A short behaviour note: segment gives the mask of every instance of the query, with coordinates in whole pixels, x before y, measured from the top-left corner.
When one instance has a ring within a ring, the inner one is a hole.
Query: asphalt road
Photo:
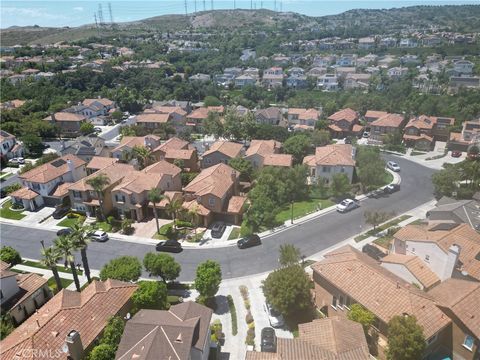
[[[235,247],[195,249],[185,249],[181,254],[172,254],[182,265],[181,281],[188,281],[194,279],[196,266],[207,259],[212,259],[218,261],[222,268],[223,278],[231,278],[251,275],[268,271],[278,267],[278,249],[281,244],[292,243],[306,256],[312,255],[346,239],[368,228],[364,220],[363,211],[376,209],[388,212],[394,211],[397,215],[403,213],[433,199],[433,187],[431,181],[431,175],[435,171],[404,159],[388,156],[386,160],[393,159],[401,166],[401,190],[396,193],[378,198],[370,198],[361,202],[361,207],[345,214],[332,212],[313,220],[272,235],[262,239],[263,245],[245,250],[240,250]],[[10,245],[17,249],[25,258],[39,258],[41,239],[49,246],[55,237],[55,233],[51,231],[25,228],[2,224],[1,229],[1,245]],[[154,246],[111,240],[105,243],[93,243],[89,245],[88,254],[89,264],[92,269],[99,269],[111,259],[124,255],[133,255],[142,259],[146,252],[155,251]],[[76,262],[80,262],[79,255]]]

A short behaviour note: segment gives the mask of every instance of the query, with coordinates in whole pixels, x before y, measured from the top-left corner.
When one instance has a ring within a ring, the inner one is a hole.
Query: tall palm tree
[[[165,198],[165,196],[161,194],[161,193],[160,189],[156,188],[152,188],[148,193],[148,200],[152,202],[153,203],[154,215],[156,221],[157,233],[158,235],[160,228],[159,230],[159,226],[158,217],[156,204],[160,202],[161,200]]]
[[[77,223],[72,226],[72,233],[69,235],[74,243],[76,250],[80,250],[82,262],[85,274],[89,283],[91,282],[90,272],[87,255],[87,251],[88,245],[91,241],[88,235],[90,228],[86,226]]]
[[[57,267],[57,262],[63,257],[59,253],[56,248],[52,247],[44,248],[42,242],[42,248],[41,252],[42,256],[41,263],[52,271],[56,283],[57,291],[63,290],[62,284],[59,275]]]
[[[198,226],[199,214],[200,216],[199,208],[195,203],[188,211],[188,216],[194,227],[194,233],[196,236],[196,231]]]
[[[172,200],[167,203],[166,208],[167,213],[168,213],[172,216],[173,224],[173,228],[175,231],[176,227],[176,219],[179,212],[182,208],[182,206],[181,202],[177,199],[176,200]]]
[[[131,155],[132,158],[137,160],[140,169],[142,169],[149,165],[151,161],[153,161],[155,158],[151,150],[148,148],[144,146],[135,146],[132,150]]]
[[[66,269],[69,264],[73,277],[77,291],[80,292],[80,285],[76,268],[75,267],[75,260],[74,253],[76,249],[76,245],[72,238],[68,236],[60,236],[54,240],[54,247],[56,251],[58,251],[61,256],[64,260],[64,265]]]
[[[104,219],[103,198],[103,192],[106,186],[110,184],[110,179],[104,174],[99,174],[97,175],[87,180],[86,179],[86,184],[91,186],[96,193],[99,201],[100,213],[102,219]]]

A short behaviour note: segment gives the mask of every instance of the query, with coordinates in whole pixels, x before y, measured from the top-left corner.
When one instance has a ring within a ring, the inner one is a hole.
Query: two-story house
[[[416,147],[416,148],[428,150],[432,148],[436,140],[443,141],[447,141],[449,136],[449,127],[454,125],[455,121],[455,118],[438,117],[422,115],[421,116],[415,117],[410,120],[405,127],[403,138],[407,146]]]
[[[242,88],[248,85],[255,85],[257,81],[257,78],[253,76],[244,74],[239,76],[238,76],[234,79],[234,83],[235,87],[240,88]]]
[[[462,130],[460,133],[454,132],[450,132],[450,138],[448,144],[448,149],[453,150],[467,151],[469,146],[480,143],[480,117],[479,119],[470,121],[464,121],[462,125]]]
[[[317,88],[326,91],[337,91],[339,88],[339,82],[338,78],[336,74],[325,74],[317,77]]]
[[[111,151],[111,157],[124,161],[130,161],[131,154],[134,147],[146,147],[152,150],[160,145],[160,138],[155,135],[148,135],[141,137],[123,136],[120,144]]]
[[[356,54],[342,54],[336,61],[336,65],[342,67],[352,67],[356,66],[356,62],[357,56]]]
[[[345,108],[329,116],[327,119],[329,122],[329,129],[333,137],[339,138],[343,138],[349,135],[357,134],[363,129],[359,124],[358,126],[359,115],[357,112],[349,108]]]
[[[152,150],[152,153],[158,161],[165,160],[170,163],[180,162],[183,166],[182,167],[184,171],[191,172],[196,172],[198,169],[198,160],[197,151],[194,147],[189,147],[189,143],[176,137],[172,137]]]
[[[444,346],[449,344],[451,320],[438,308],[433,300],[423,292],[381,266],[376,260],[347,245],[324,255],[325,259],[312,265],[315,288],[315,304],[320,311],[329,317],[334,316],[347,317],[351,304],[358,303],[374,314],[373,328],[377,330],[380,337],[379,346],[386,343],[388,332],[388,323],[395,316],[415,316],[418,323],[422,328],[426,342],[425,357],[434,354]]]
[[[287,114],[287,119],[288,125],[293,127],[294,129],[305,130],[313,130],[317,122],[320,118],[321,113],[319,110],[312,108],[308,109],[300,108],[289,108]]]
[[[355,150],[350,144],[333,144],[316,148],[315,155],[306,156],[303,160],[303,164],[308,165],[310,176],[314,182],[320,178],[324,179],[327,184],[331,181],[332,177],[336,174],[345,174],[348,178],[350,182],[352,182],[355,165]]]
[[[68,194],[64,191],[58,196],[55,194],[58,188],[77,181],[86,176],[86,162],[83,160],[73,155],[66,155],[39,166],[18,176],[24,187],[10,194],[12,198],[12,202],[21,205],[27,210],[34,211],[44,205],[51,206],[56,205],[62,202],[63,198]]]
[[[210,113],[215,113],[219,115],[219,116],[223,116],[224,112],[224,106],[210,106],[208,107],[200,107],[194,110],[189,114],[187,116],[187,121],[186,125],[194,128],[201,129],[203,125],[203,123],[207,118]]]
[[[245,197],[239,195],[239,172],[225,164],[221,163],[203,170],[200,174],[196,177],[183,189],[185,201],[182,206],[187,210],[196,209],[199,215],[199,222],[207,227],[213,220],[222,220],[237,224],[241,222],[244,209]]]
[[[70,112],[63,111],[59,112],[53,113],[42,120],[47,121],[58,127],[64,136],[73,137],[80,135],[80,126],[88,120],[84,115]]]
[[[0,130],[0,154],[1,158],[7,160],[16,157],[23,157],[24,151],[23,145],[17,142],[15,136],[3,130]]]
[[[366,89],[369,87],[369,83],[371,76],[371,74],[356,73],[350,73],[346,75],[344,85],[344,89],[348,90],[357,89]]]
[[[470,224],[474,229],[480,229],[480,218],[478,215],[480,207],[480,192],[478,192],[473,195],[472,199],[459,200],[444,196],[435,204],[435,207],[427,212],[427,216],[428,220]]]
[[[154,105],[150,108],[145,110],[144,113],[150,113],[165,114],[169,115],[167,123],[174,127],[177,132],[181,131],[185,128],[187,112],[178,106],[160,106]]]
[[[207,168],[216,165],[220,163],[228,164],[229,160],[238,157],[242,154],[243,146],[242,144],[226,141],[217,141],[211,145],[209,149],[202,154],[201,160],[201,164],[202,168]]]
[[[155,310],[143,309],[136,313],[132,319],[127,322],[115,357],[118,360],[126,360],[136,356],[144,360],[170,359],[185,360],[208,360],[210,349],[210,324],[213,311],[207,307],[191,301],[171,306],[169,310]]]
[[[407,67],[393,67],[387,70],[387,76],[392,79],[395,80],[401,79],[402,78],[407,75],[409,70],[408,69]]]
[[[283,86],[283,81],[284,77],[283,70],[281,67],[272,67],[265,70],[264,69],[262,80],[262,85],[268,88],[280,87]]]
[[[263,109],[259,109],[255,111],[255,118],[256,122],[260,124],[277,125],[279,124],[283,117],[280,109],[276,107],[268,107],[270,108]]]
[[[37,274],[31,273],[19,274],[8,269],[8,264],[1,262],[0,267],[0,277],[2,285],[0,292],[0,307],[3,313],[8,313],[16,325],[21,323],[44,304],[52,297],[52,293],[48,285],[48,280]]]
[[[144,112],[135,116],[134,121],[137,125],[142,126],[148,129],[155,129],[166,125],[170,120],[170,113]]]
[[[406,121],[404,115],[388,113],[384,115],[373,121],[369,124],[370,128],[370,138],[376,140],[383,141],[384,137],[388,134],[392,134],[396,133],[401,134],[404,125]]]
[[[280,152],[282,144],[274,140],[251,140],[250,145],[245,154],[245,159],[249,161],[254,169],[258,169],[267,166],[275,166],[292,167],[293,159],[292,155],[286,154],[281,154]]]
[[[108,156],[109,151],[105,144],[105,139],[101,138],[94,134],[89,134],[91,135],[77,137],[68,147],[65,147],[65,142],[62,142],[62,147],[60,151],[62,155],[72,154],[85,161],[88,162],[95,156]]]
[[[456,76],[471,76],[473,72],[473,69],[474,65],[471,61],[465,60],[459,60],[453,63],[453,71]]]
[[[360,38],[358,41],[358,48],[362,50],[370,50],[376,47],[376,39],[373,37],[363,37],[365,38]]]

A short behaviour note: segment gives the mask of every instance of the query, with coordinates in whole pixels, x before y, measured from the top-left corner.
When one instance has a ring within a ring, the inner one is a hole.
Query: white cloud
[[[63,15],[49,13],[44,10],[46,9],[40,8],[28,8],[6,7],[1,7],[2,16],[10,16],[14,18],[25,18],[36,19],[40,18],[44,20],[64,20],[69,18]]]
[[[80,6],[76,7],[74,7],[73,10],[75,11],[79,11],[80,12],[84,11],[84,8]]]

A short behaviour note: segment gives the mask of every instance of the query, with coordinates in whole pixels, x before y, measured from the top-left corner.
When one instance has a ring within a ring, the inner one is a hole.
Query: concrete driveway
[[[154,237],[153,236],[156,232],[157,231],[155,218],[153,218],[146,221],[138,222],[135,223],[131,226],[135,229],[134,234],[136,236],[150,238]],[[168,219],[164,219],[158,218],[159,223],[159,227],[161,227],[172,222],[172,220]]]

